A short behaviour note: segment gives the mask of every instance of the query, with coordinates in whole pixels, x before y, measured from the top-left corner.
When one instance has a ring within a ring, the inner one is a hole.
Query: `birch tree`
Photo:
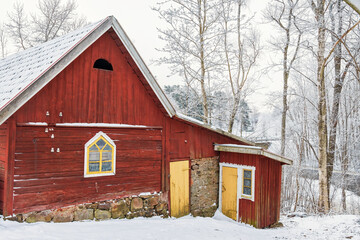
[[[317,25],[317,76],[318,98],[318,137],[319,145],[318,143],[319,153],[318,159],[319,163],[319,211],[321,212],[328,213],[330,209],[329,197],[328,184],[329,183],[328,176],[328,161],[327,150],[328,145],[327,122],[326,88],[326,84],[324,70],[323,68],[325,64],[325,56],[326,32],[325,17],[326,5],[325,7],[326,0],[317,0],[316,3],[313,1],[311,1],[311,6],[314,13],[315,18]]]
[[[298,56],[299,51],[303,32],[302,31],[297,24],[295,9],[299,7],[299,0],[275,0],[269,4],[265,13],[265,18],[273,22],[280,31],[282,35],[280,39],[275,39],[273,43],[277,50],[281,51],[282,55],[283,88],[282,97],[281,137],[281,147],[280,154],[283,155],[285,154],[286,131],[287,113],[289,107],[288,104],[288,95],[289,79],[291,70],[294,63]]]
[[[228,132],[232,132],[237,112],[238,114],[243,95],[244,97],[243,89],[245,85],[253,76],[251,75],[259,57],[260,53],[259,36],[251,26],[252,16],[246,17],[243,11],[246,5],[246,0],[222,0],[220,10],[220,20],[222,28],[222,35],[223,55],[225,66],[225,77],[229,83],[232,95],[232,98],[229,115]]]
[[[209,106],[208,100],[210,83],[215,76],[214,70],[218,65],[216,52],[219,41],[219,35],[217,25],[218,15],[216,10],[218,2],[214,0],[168,0],[158,4],[154,9],[167,24],[167,28],[159,29],[161,39],[165,41],[166,46],[159,50],[167,55],[160,59],[159,62],[169,64],[174,74],[180,75],[187,85],[195,90],[199,89],[199,96],[203,110],[203,122],[210,123]]]

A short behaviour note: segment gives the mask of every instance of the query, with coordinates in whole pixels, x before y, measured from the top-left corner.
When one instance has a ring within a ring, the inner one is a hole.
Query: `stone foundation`
[[[31,223],[38,222],[67,222],[89,220],[102,220],[124,218],[131,219],[137,217],[144,217],[161,216],[167,219],[168,215],[167,194],[158,193],[160,194],[154,194],[135,196],[99,202],[90,203],[67,207],[59,209],[40,211],[23,214],[18,214],[12,217],[6,217],[5,219],[14,221]]]
[[[191,208],[190,206],[191,214],[194,216],[212,217],[216,211],[218,207],[219,178],[219,157],[213,157],[211,158],[206,158],[191,160],[191,177],[192,181],[191,188]]]

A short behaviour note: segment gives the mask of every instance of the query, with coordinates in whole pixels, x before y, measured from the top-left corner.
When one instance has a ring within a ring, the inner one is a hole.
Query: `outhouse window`
[[[253,186],[252,179],[253,179],[252,174],[252,170],[250,169],[242,169],[243,171],[243,179],[242,184],[243,182],[242,193],[243,197],[247,198],[251,198],[252,196],[252,184]]]
[[[85,148],[85,153],[84,176],[86,177],[90,177],[111,175],[115,175],[116,151],[116,146],[114,142],[103,132],[99,132],[91,139],[86,143]]]

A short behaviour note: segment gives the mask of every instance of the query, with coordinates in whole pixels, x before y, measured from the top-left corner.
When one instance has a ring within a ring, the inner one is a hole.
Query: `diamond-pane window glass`
[[[85,177],[113,175],[115,174],[116,152],[116,146],[114,142],[103,132],[99,132],[91,139],[86,143],[85,148],[85,164],[84,175]]]
[[[101,150],[106,144],[106,142],[102,139],[100,138],[96,143],[96,144]]]
[[[112,150],[110,146],[108,145],[106,145],[103,150]]]
[[[97,146],[95,144],[91,146],[89,150],[92,151],[98,151],[99,150]]]

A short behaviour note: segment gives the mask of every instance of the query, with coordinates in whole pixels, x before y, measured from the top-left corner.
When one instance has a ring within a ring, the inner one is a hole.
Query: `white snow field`
[[[63,223],[37,223],[29,224],[0,220],[0,240],[6,240],[12,239],[61,240],[80,239],[93,240],[140,239],[158,239],[162,240],[175,239],[183,240],[192,239],[220,240],[231,239],[243,240],[261,239],[324,239],[328,240],[339,239],[360,239],[360,216],[352,215],[339,215],[320,217],[310,216],[301,218],[301,214],[292,218],[284,217],[280,220],[285,226],[281,228],[271,229],[256,229],[248,225],[234,222],[223,215],[219,212],[212,218],[207,218],[186,216],[178,219],[171,218],[167,219],[163,219],[159,217],[147,218],[138,218],[130,220],[124,219],[120,220],[94,221]]]

